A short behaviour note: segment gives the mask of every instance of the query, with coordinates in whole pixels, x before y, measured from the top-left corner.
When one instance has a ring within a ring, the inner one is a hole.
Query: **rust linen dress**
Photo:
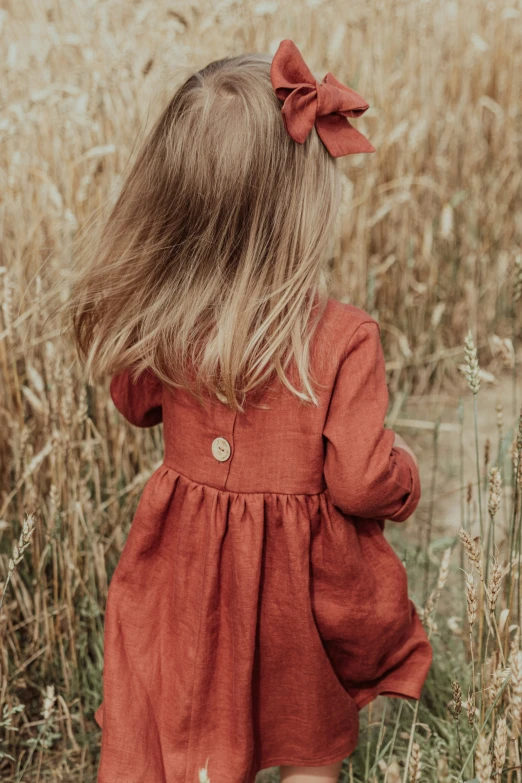
[[[344,758],[353,752],[358,740],[358,710],[379,694],[418,699],[430,666],[433,651],[407,592],[406,570],[383,535],[384,520],[404,521],[413,512],[420,498],[419,474],[407,451],[393,446],[394,432],[382,426],[389,402],[379,324],[362,309],[330,299],[312,341],[312,355],[324,359],[319,406],[304,405],[279,382],[262,401],[269,409],[251,407],[239,414],[209,396],[204,409],[187,391],[164,389],[149,370],[133,385],[126,370],[112,379],[111,392],[116,407],[133,425],[145,427],[164,422],[164,461],[145,485],[122,554],[109,585],[104,632],[103,700],[94,715],[102,730],[98,783],[196,783],[204,766],[212,783],[253,783],[258,770],[277,765],[324,765]]]

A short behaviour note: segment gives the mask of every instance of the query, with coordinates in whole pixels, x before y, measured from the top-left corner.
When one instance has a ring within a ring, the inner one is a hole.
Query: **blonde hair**
[[[187,388],[200,399],[205,388],[234,409],[243,410],[247,394],[267,383],[274,373],[301,401],[318,403],[310,378],[310,340],[328,299],[327,251],[337,211],[340,190],[336,165],[313,128],[304,145],[296,143],[285,131],[280,104],[270,81],[270,55],[250,54],[217,60],[189,77],[176,92],[150,132],[126,178],[92,255],[92,261],[74,284],[68,308],[78,352],[92,380],[133,366],[136,377],[149,366],[164,384]],[[284,374],[293,358],[303,389],[297,389]]]

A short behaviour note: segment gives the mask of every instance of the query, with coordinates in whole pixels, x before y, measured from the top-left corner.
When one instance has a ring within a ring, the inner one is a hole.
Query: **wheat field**
[[[522,265],[522,0],[268,0],[264,2],[163,0],[0,0],[0,254],[0,780],[5,781],[95,781],[101,734],[92,716],[101,699],[104,607],[111,575],[120,555],[140,492],[162,457],[161,430],[139,431],[124,424],[109,398],[107,385],[85,385],[69,338],[54,317],[50,293],[59,281],[63,301],[84,240],[96,231],[144,134],[180,80],[215,58],[252,51],[274,52],[280,40],[292,37],[319,78],[329,71],[362,94],[371,107],[356,125],[378,149],[374,155],[342,158],[343,199],[332,258],[334,296],[365,308],[381,321],[391,401],[389,421],[422,453],[423,498],[414,518],[390,533],[408,568],[413,596],[432,639],[436,658],[420,704],[380,701],[362,712],[360,747],[343,768],[342,781],[469,781],[521,781],[522,679],[520,558],[522,538],[522,422],[519,412]],[[441,479],[444,464],[451,465],[455,490],[449,498]],[[268,771],[258,778],[277,781],[277,771]]]

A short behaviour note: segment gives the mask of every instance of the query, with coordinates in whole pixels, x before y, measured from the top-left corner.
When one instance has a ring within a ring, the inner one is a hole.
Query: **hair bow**
[[[284,102],[281,110],[286,130],[293,139],[299,143],[303,144],[314,124],[319,136],[331,155],[337,157],[360,152],[376,152],[369,140],[351,125],[347,118],[360,116],[369,108],[369,104],[355,91],[339,82],[331,73],[327,73],[322,83],[315,79],[305,62],[298,48],[291,40],[285,39],[280,44],[273,58],[270,70],[270,77],[277,97]]]

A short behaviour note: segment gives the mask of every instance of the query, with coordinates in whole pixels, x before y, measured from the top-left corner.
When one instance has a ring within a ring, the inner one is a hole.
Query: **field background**
[[[389,422],[420,454],[424,496],[413,518],[388,533],[408,567],[412,597],[425,613],[435,649],[434,665],[420,705],[377,702],[362,715],[360,748],[342,772],[346,781],[487,780],[502,766],[502,738],[509,746],[505,772],[494,780],[519,780],[522,667],[517,646],[520,509],[517,486],[517,448],[522,278],[522,3],[518,0],[298,0],[282,2],[81,0],[0,0],[0,579],[4,585],[0,615],[0,780],[5,781],[94,781],[101,737],[92,715],[101,700],[103,615],[108,584],[126,537],[141,488],[161,459],[161,427],[145,433],[125,425],[108,397],[108,385],[84,386],[71,344],[49,316],[48,290],[59,279],[66,299],[78,232],[96,221],[114,197],[137,144],[177,84],[187,73],[225,55],[253,51],[274,52],[281,38],[293,38],[319,78],[329,71],[362,94],[372,106],[356,126],[371,139],[378,152],[341,159],[343,198],[334,255],[334,296],[365,308],[380,320],[389,374]],[[487,607],[490,591],[474,567],[479,617],[469,635],[471,588],[464,589],[461,567],[472,570],[456,534],[461,525],[478,536],[480,517],[496,520],[496,544],[504,562],[511,563],[492,612]],[[500,508],[490,514],[489,468],[496,465],[503,475]],[[466,383],[464,342],[469,329],[477,346],[480,375],[469,348],[466,367],[481,389],[475,396]],[[462,685],[462,713],[456,717],[453,683]],[[498,649],[481,641],[488,626],[499,639]],[[258,777],[277,780],[275,770]]]

